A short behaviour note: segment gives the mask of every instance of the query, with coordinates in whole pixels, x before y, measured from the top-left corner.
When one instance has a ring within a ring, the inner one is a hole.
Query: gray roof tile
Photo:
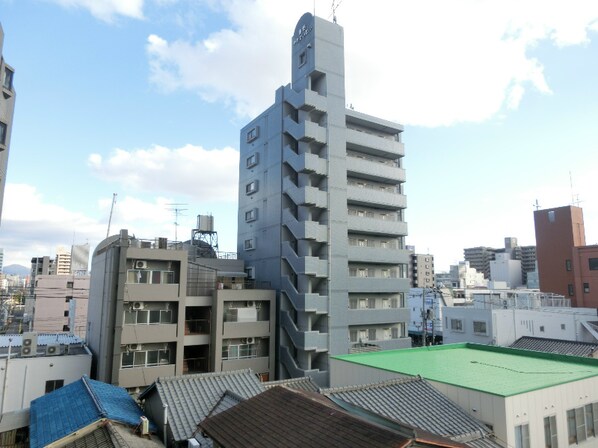
[[[319,392],[320,388],[310,377],[304,377],[300,378],[296,378],[280,380],[275,381],[271,381],[264,383],[265,388],[269,389],[276,386],[285,386],[291,389],[308,391],[315,392]]]
[[[591,357],[598,349],[598,344],[554,339],[543,338],[524,336],[515,341],[510,347],[513,348],[561,354],[586,357]]]

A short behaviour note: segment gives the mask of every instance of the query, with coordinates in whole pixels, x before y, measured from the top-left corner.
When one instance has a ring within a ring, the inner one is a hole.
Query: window
[[[174,271],[158,270],[147,270],[129,269],[127,272],[127,283],[156,284],[175,284]]]
[[[566,259],[565,262],[566,266],[566,270],[569,271],[573,270],[572,269],[572,263],[570,259]]]
[[[573,296],[574,294],[574,289],[573,284],[568,284],[568,294],[569,296]]]
[[[398,339],[400,337],[399,334],[399,328],[397,327],[392,327],[391,329],[391,333],[392,339]]]
[[[69,310],[65,310],[64,313],[64,317],[68,317],[69,315]]]
[[[486,335],[487,333],[487,325],[485,321],[474,321],[473,324],[473,330],[475,334],[479,334]]]
[[[598,258],[589,258],[588,261],[590,270],[598,270]]]
[[[124,313],[124,323],[127,325],[139,325],[162,324],[169,324],[174,323],[172,310],[156,308],[158,309],[126,309]]]
[[[558,448],[558,441],[556,420],[556,416],[549,416],[544,418],[545,448]]]
[[[70,281],[68,281],[66,287],[69,288],[74,288],[74,282]]]
[[[245,271],[248,279],[255,279],[255,268],[253,267],[248,267],[244,269],[246,270]]]
[[[567,410],[567,418],[568,438],[569,444],[573,444],[583,442],[588,438],[592,438],[596,437],[596,431],[598,428],[598,403],[592,403],[578,408]]]
[[[300,53],[299,58],[299,68],[307,62],[307,54],[305,50],[304,52]]]
[[[555,211],[549,211],[548,214],[548,219],[551,223],[555,222]]]
[[[590,287],[589,283],[583,283],[584,293],[589,293],[590,291]]]
[[[7,130],[7,126],[5,123],[1,122],[0,123],[0,144],[5,145],[6,143]]]
[[[539,329],[540,332],[544,332],[545,331],[545,327],[544,326],[540,326]]]
[[[45,392],[46,394],[58,389],[64,386],[64,382],[63,378],[58,380],[50,380],[46,381],[45,386]]]
[[[251,182],[246,185],[246,194],[249,195],[253,194],[258,191],[258,181],[256,180]]]
[[[368,303],[367,307],[370,309],[375,309],[376,307],[376,302],[375,298],[368,298]]]
[[[259,161],[259,157],[258,153],[255,153],[246,158],[246,167],[249,168],[253,167],[257,165]]]
[[[247,222],[251,222],[257,220],[257,208],[255,208],[245,212],[245,221]]]
[[[65,298],[65,302],[68,303],[74,298],[71,296],[66,296]]]
[[[519,425],[515,427],[515,448],[530,448],[529,431],[529,427],[528,423],[523,425]]]
[[[254,250],[255,248],[255,239],[253,238],[249,238],[251,239],[246,239],[244,242],[244,249],[247,250]]]
[[[167,364],[171,364],[170,357],[170,352],[168,349],[148,350],[127,350],[128,351],[123,351],[121,357],[121,366],[123,369],[137,367],[149,367]]]
[[[257,126],[255,126],[247,132],[246,137],[247,144],[255,140],[259,137],[259,127]]]
[[[566,328],[566,324],[561,324],[561,330],[565,330]]]
[[[5,89],[10,90],[12,89],[12,87],[14,72],[8,68],[6,67],[5,67],[3,75],[3,79],[2,84]]]
[[[368,340],[371,341],[375,341],[377,337],[376,333],[376,329],[368,329]]]
[[[463,332],[463,321],[460,319],[451,319],[451,331],[459,332]]]
[[[349,330],[349,336],[350,342],[354,342],[352,343],[358,342],[358,334],[357,330]]]
[[[69,325],[63,325],[63,330],[61,331],[65,332],[69,332],[70,330],[70,329]]]

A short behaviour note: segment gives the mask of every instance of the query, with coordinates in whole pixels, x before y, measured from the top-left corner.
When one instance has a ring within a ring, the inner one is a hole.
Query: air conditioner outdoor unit
[[[142,302],[134,302],[132,307],[133,307],[134,310],[140,310],[144,308],[144,303]]]
[[[142,346],[141,344],[129,344],[129,349],[132,351],[137,351],[141,350]]]
[[[146,269],[147,267],[147,261],[143,260],[137,260],[135,263],[135,268],[138,269]]]
[[[141,435],[148,435],[149,433],[149,421],[145,416],[141,416],[140,419],[140,423]]]
[[[46,356],[53,356],[60,355],[61,353],[60,348],[61,348],[60,344],[48,344],[46,347]]]
[[[255,338],[254,337],[250,337],[246,338],[246,344],[251,344],[255,343]]]
[[[253,307],[255,306],[255,302],[253,301],[247,301],[247,307]]]
[[[30,356],[36,356],[37,348],[37,333],[23,333],[22,339],[21,352],[21,356],[25,357]]]

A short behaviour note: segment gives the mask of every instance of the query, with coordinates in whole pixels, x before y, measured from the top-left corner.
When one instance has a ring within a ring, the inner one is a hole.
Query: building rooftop
[[[538,351],[577,356],[590,357],[598,350],[598,343],[591,343],[544,338],[525,336],[515,341],[510,347],[512,348]]]
[[[420,446],[449,447],[465,447],[465,445],[422,432],[418,434],[406,434],[355,416],[339,408],[322,396],[316,393],[289,389],[280,385],[250,399],[243,401],[233,408],[205,420],[200,425],[201,429],[212,439],[222,445],[231,448],[257,447],[261,448],[296,447],[324,447],[328,448],[341,447],[363,448]]]
[[[417,348],[335,356],[332,359],[358,364],[411,376],[419,375],[429,380],[505,397],[541,389],[586,378],[598,376],[598,359],[571,356],[468,343],[461,343]]]
[[[46,348],[49,346],[63,346],[58,350],[53,352],[53,355],[67,354],[71,355],[90,354],[85,345],[84,340],[79,337],[69,333],[37,333],[37,352],[36,356],[44,356],[48,354]],[[23,334],[8,334],[4,335],[0,335],[0,358],[8,356],[9,348],[11,353],[11,359],[16,358],[21,356],[21,348],[23,344]],[[68,350],[64,349],[68,346]]]
[[[130,426],[137,426],[143,413],[141,409],[128,394],[125,389],[90,379],[85,376],[79,380],[38,398],[31,402],[30,415],[30,446],[33,448],[45,446],[59,440],[103,419],[107,419]],[[155,425],[150,422],[150,428],[155,430]]]
[[[264,387],[255,374],[250,369],[236,371],[186,375],[160,378],[141,393],[139,399],[146,399],[152,394],[157,392],[163,404],[167,404],[169,408],[168,422],[175,441],[186,440],[193,437],[199,423],[205,419],[221,401],[230,399],[230,395],[224,396],[227,391],[232,392],[243,398],[250,398],[264,391]]]
[[[308,391],[315,392],[319,392],[320,390],[319,386],[309,377],[304,377],[300,378],[294,378],[281,380],[271,381],[264,383],[265,388],[268,389],[278,386],[284,386],[291,389]]]
[[[468,414],[438,391],[425,380],[420,377],[405,378],[373,384],[324,389],[322,393],[330,398],[337,404],[340,400],[402,423],[423,429],[429,432],[474,446],[485,446],[500,447],[495,441],[490,439],[491,433],[486,426]],[[470,443],[483,438],[484,445],[477,445]]]

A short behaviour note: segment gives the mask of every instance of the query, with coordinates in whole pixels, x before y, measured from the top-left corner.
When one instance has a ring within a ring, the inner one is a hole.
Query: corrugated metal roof
[[[162,404],[167,404],[169,408],[168,421],[175,441],[181,441],[191,438],[199,423],[207,417],[227,390],[235,393],[244,398],[250,398],[263,392],[265,388],[254,373],[250,369],[235,371],[167,377],[160,378],[141,394],[139,398],[144,399],[153,393],[158,393]]]
[[[598,349],[598,344],[554,339],[524,336],[515,341],[510,347],[512,348],[545,352],[562,354],[563,355],[569,355],[587,357],[591,357]]]
[[[139,422],[142,415],[142,411],[125,389],[90,379],[85,376],[79,380],[38,398],[31,402],[30,415],[30,444],[32,448],[41,447],[60,439],[76,431],[104,418],[132,426],[136,426]],[[150,422],[150,427],[155,428],[154,424]]]
[[[75,345],[84,344],[84,340],[70,333],[57,333],[53,334],[39,333],[37,336],[37,345],[44,346],[50,344]],[[6,334],[4,335],[0,335],[0,348],[8,348],[9,346],[13,347],[22,347],[23,334]]]
[[[341,400],[387,418],[457,441],[469,444],[469,441],[490,437],[491,433],[485,425],[475,419],[421,378],[411,378],[393,380],[380,383],[347,387],[323,389],[321,393],[332,398]],[[495,443],[489,446],[496,447],[501,446]]]

